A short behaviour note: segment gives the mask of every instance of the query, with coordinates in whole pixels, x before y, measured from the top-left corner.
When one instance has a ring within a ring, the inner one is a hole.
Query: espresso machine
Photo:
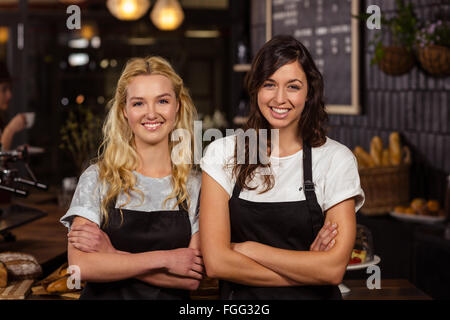
[[[0,190],[5,191],[13,195],[21,197],[27,197],[29,192],[26,187],[31,187],[43,190],[48,190],[48,186],[38,181],[37,180],[28,163],[30,154],[27,146],[22,146],[15,150],[5,151],[0,151]],[[12,229],[33,221],[46,215],[45,212],[32,208],[16,204],[8,203],[6,207],[0,207],[0,235],[7,241],[15,241],[15,236],[9,231]],[[24,167],[28,177],[23,177],[17,167],[20,162]]]

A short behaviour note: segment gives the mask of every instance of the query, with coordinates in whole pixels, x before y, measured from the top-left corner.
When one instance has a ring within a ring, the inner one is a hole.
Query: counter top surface
[[[29,223],[11,230],[16,237],[15,242],[6,242],[0,239],[0,252],[5,251],[16,251],[28,253],[34,255],[38,261],[44,268],[47,263],[48,268],[57,268],[59,265],[54,264],[55,260],[62,261],[66,261],[67,247],[67,230],[59,221],[60,217],[65,213],[66,209],[57,206],[56,203],[48,202],[39,204],[28,201],[14,201],[14,203],[31,207],[44,211],[47,215]],[[366,279],[351,279],[344,280],[344,284],[351,289],[350,293],[343,296],[344,300],[429,300],[431,298],[405,279],[381,279],[381,289],[368,289],[366,283]],[[58,297],[29,295],[28,299],[36,300],[45,299],[62,299]],[[48,273],[54,270],[47,270]]]
[[[67,250],[67,229],[59,221],[60,217],[64,214],[66,210],[54,204],[33,204],[27,201],[15,201],[14,203],[38,209],[48,213],[43,217],[9,231],[16,237],[15,241],[9,242],[0,237],[0,252],[5,251],[11,251],[27,253],[33,255],[43,267],[56,258],[66,254]]]

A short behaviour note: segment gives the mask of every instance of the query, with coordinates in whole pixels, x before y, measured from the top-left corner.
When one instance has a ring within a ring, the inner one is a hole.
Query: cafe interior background
[[[180,74],[189,88],[205,130],[212,127],[221,129],[242,127],[248,114],[248,102],[243,82],[254,54],[273,34],[286,33],[293,35],[309,48],[325,78],[325,93],[329,115],[329,136],[353,150],[358,159],[362,186],[367,196],[366,204],[357,215],[358,239],[342,287],[348,299],[437,299],[450,297],[450,235],[449,223],[450,123],[449,82],[450,68],[449,4],[447,0],[398,2],[394,0],[362,2],[351,0],[170,0],[0,0],[0,61],[6,63],[12,78],[12,99],[4,118],[9,119],[21,112],[34,113],[34,124],[14,137],[13,148],[28,144],[26,159],[16,159],[22,151],[1,153],[1,189],[2,204],[0,218],[0,250],[30,254],[29,262],[39,265],[38,275],[20,278],[4,264],[10,280],[0,290],[0,299],[77,299],[79,291],[52,288],[51,283],[66,277],[66,230],[58,221],[68,207],[78,176],[96,153],[106,107],[114,92],[115,84],[126,61],[137,56],[160,55],[168,59]],[[199,299],[216,299],[216,281],[208,278],[192,296]],[[381,10],[381,29],[371,29],[362,14],[372,4]],[[400,149],[400,157],[396,160],[373,159],[372,148],[381,141],[384,150]],[[378,265],[381,277],[381,289],[369,290],[367,266]],[[78,8],[81,15],[80,28],[68,29],[77,20],[70,20]],[[174,14],[164,21],[164,9]],[[17,190],[27,190],[27,197],[19,196]],[[20,182],[17,178],[27,179],[29,185]]]

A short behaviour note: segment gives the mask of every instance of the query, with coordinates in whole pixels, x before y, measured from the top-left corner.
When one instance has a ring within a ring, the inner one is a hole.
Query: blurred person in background
[[[2,62],[0,62],[0,128],[1,144],[2,150],[9,150],[10,148],[15,134],[21,131],[26,128],[26,121],[25,116],[22,112],[16,115],[6,124],[5,114],[9,106],[12,97],[11,86],[12,79],[7,69],[6,65]]]

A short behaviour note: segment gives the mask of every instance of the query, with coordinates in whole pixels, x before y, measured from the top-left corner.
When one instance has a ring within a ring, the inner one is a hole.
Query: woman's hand
[[[200,250],[191,248],[181,248],[177,249],[165,251],[168,253],[167,271],[172,274],[180,276],[193,278],[199,280],[203,278],[204,266],[203,261]]]
[[[321,229],[313,242],[310,247],[310,251],[328,251],[334,246],[335,242],[334,238],[336,237],[337,233],[337,224],[332,224],[328,221]],[[250,253],[252,250],[252,245],[255,243],[251,241],[247,241],[240,243],[231,243],[231,249],[242,254],[250,257]]]
[[[334,246],[335,242],[335,238],[337,234],[337,224],[333,223],[332,225],[329,221],[327,221],[319,232],[315,239],[311,245],[310,247],[310,251],[328,251]]]
[[[95,252],[106,253],[118,253],[113,246],[107,234],[102,231],[98,226],[98,225],[92,222],[88,222],[81,225],[74,225],[71,230],[68,234],[68,239],[71,244],[77,249],[87,253]]]

